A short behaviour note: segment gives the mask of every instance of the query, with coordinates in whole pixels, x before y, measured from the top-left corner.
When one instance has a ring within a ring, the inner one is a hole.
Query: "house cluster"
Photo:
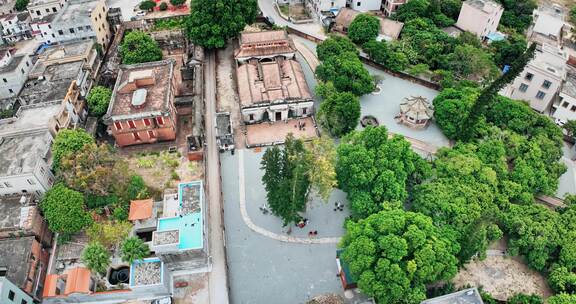
[[[360,12],[372,12],[381,13],[385,16],[390,17],[402,5],[409,0],[304,0],[305,4],[308,8],[314,14],[316,18],[321,20],[336,14],[343,8],[348,8]]]

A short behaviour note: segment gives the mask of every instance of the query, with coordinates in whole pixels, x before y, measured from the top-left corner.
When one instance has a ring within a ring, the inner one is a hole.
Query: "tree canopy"
[[[54,170],[58,171],[60,164],[61,159],[66,156],[70,155],[83,149],[85,145],[89,144],[94,143],[94,138],[83,129],[77,128],[79,129],[68,129],[60,130],[55,138],[51,148],[52,153],[53,165]]]
[[[373,79],[363,65],[359,58],[353,53],[349,52],[345,52],[340,54],[329,57],[316,68],[316,74],[319,79],[325,82],[329,81],[333,83],[336,90],[343,92],[350,92],[358,96],[360,96],[372,92],[375,86]]]
[[[186,26],[188,34],[193,42],[206,48],[222,48],[230,38],[237,36],[244,28],[248,24],[252,23],[255,19],[258,12],[257,0],[192,0],[191,3],[190,15],[187,20]]]
[[[108,88],[101,86],[94,86],[90,91],[87,97],[88,106],[90,111],[93,115],[100,116],[106,113],[112,94],[112,90]]]
[[[317,56],[320,61],[324,61],[330,57],[339,55],[343,53],[354,53],[356,57],[359,53],[357,48],[354,44],[348,37],[344,36],[331,36],[320,43],[316,48]]]
[[[73,234],[80,231],[92,222],[90,215],[85,211],[84,200],[82,193],[66,188],[63,184],[59,183],[46,192],[41,202],[40,207],[48,223],[49,229],[54,232],[65,234]]]
[[[141,260],[149,255],[150,251],[148,246],[143,240],[135,236],[127,238],[123,241],[120,249],[122,257],[122,261],[130,263],[137,260]]]
[[[359,98],[350,92],[337,92],[332,83],[329,82],[324,84],[320,84],[317,88],[317,92],[323,98],[317,116],[319,123],[323,127],[333,136],[340,137],[352,131],[358,124],[360,116],[360,105]]]
[[[449,238],[445,236],[433,224],[430,218],[422,214],[404,211],[399,209],[381,211],[357,222],[350,221],[346,223],[346,232],[340,244],[344,249],[341,257],[350,267],[351,274],[357,279],[359,289],[368,295],[375,297],[379,303],[419,303],[426,298],[426,285],[440,280],[449,280],[457,273],[457,260],[454,254],[459,250]]]
[[[105,274],[108,267],[111,263],[110,257],[110,252],[104,247],[98,243],[91,243],[87,246],[86,246],[82,254],[81,259],[88,269],[95,273],[101,274]]]
[[[156,2],[151,0],[144,0],[139,4],[139,8],[142,10],[147,11],[152,11],[155,6],[156,8]]]
[[[93,224],[87,229],[86,233],[89,238],[91,242],[96,242],[109,249],[113,249],[118,247],[119,243],[123,240],[127,238],[132,228],[132,223],[125,221],[103,221],[101,222],[97,222]]]
[[[323,135],[312,140],[306,147],[307,157],[307,161],[310,165],[310,168],[308,172],[309,180],[312,187],[324,201],[328,201],[333,189],[337,186],[336,171],[335,172],[336,154],[336,149],[333,141],[329,136]]]
[[[369,41],[376,39],[380,31],[380,21],[378,17],[365,13],[356,16],[349,26],[348,31],[348,37],[355,43],[361,45]]]
[[[157,61],[162,60],[162,51],[157,43],[149,34],[142,31],[132,31],[125,35],[120,46],[119,52],[122,58],[122,62],[125,64],[133,64]]]
[[[405,53],[398,49],[399,48],[397,44],[391,44],[383,40],[379,42],[374,40],[368,42],[363,45],[363,49],[368,55],[372,60],[380,64],[393,71],[402,71],[406,69],[409,63],[408,58]]]
[[[29,3],[29,0],[16,0],[14,7],[16,10],[17,11],[21,12],[26,10]]]

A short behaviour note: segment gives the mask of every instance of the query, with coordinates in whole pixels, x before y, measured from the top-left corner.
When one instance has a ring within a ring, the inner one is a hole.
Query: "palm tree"
[[[82,254],[81,260],[92,272],[100,274],[104,274],[111,262],[110,259],[110,252],[103,246],[97,242],[93,242],[88,245],[84,250]]]
[[[131,263],[136,260],[140,260],[144,258],[149,255],[149,248],[147,244],[145,244],[143,240],[137,237],[130,237],[125,239],[121,246],[122,261]]]

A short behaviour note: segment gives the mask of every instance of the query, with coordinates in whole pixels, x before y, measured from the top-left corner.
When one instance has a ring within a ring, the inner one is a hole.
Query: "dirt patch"
[[[456,276],[453,281],[457,288],[469,285],[475,287],[483,287],[485,291],[490,293],[495,299],[505,301],[510,297],[518,293],[531,294],[536,294],[545,297],[549,297],[552,293],[543,276],[537,272],[530,269],[518,258],[514,257],[494,256],[489,256],[483,261],[473,261],[465,265]]]
[[[289,15],[292,19],[297,20],[304,20],[309,19],[311,18],[303,4],[295,4],[289,6]]]
[[[188,286],[181,288],[174,288],[173,300],[175,304],[202,303],[209,303],[209,296],[208,275],[205,273],[199,273],[197,274],[188,275],[180,276],[175,276],[173,281],[179,283],[186,282]]]
[[[203,178],[203,163],[200,161],[190,161],[184,156],[178,153],[159,152],[161,153],[140,153],[125,157],[130,169],[143,178],[147,186],[156,189],[161,193],[168,188],[174,188],[178,182],[196,180]]]

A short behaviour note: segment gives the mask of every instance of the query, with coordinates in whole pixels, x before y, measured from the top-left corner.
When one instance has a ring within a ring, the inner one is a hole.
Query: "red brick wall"
[[[149,118],[150,126],[146,126],[144,119],[132,120],[134,128],[131,128],[128,121],[117,122],[121,124],[121,130],[117,130],[116,123],[112,123],[109,128],[112,132],[112,134],[115,138],[117,144],[121,147],[138,144],[149,143],[153,143],[159,141],[166,141],[175,140],[176,136],[176,121],[171,117],[177,117],[171,108],[171,116],[163,116],[164,123],[161,125],[157,123],[157,118]],[[148,130],[154,132],[155,137],[150,137]],[[134,137],[135,132],[139,137],[139,141]]]
[[[37,282],[43,283],[45,279],[47,266],[48,265],[49,257],[48,250],[43,250],[41,244],[34,240],[32,244],[31,253],[31,257],[29,261],[27,280],[24,286],[20,286],[23,290],[30,294],[34,293],[34,287]],[[27,261],[21,261],[24,263]],[[38,275],[40,277],[38,280]]]

